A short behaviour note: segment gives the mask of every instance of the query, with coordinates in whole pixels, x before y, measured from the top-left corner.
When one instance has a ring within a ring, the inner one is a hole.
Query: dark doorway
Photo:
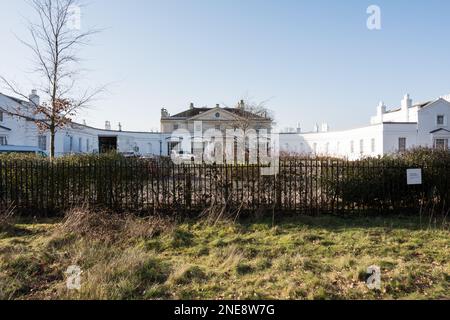
[[[99,137],[99,152],[102,153],[106,153],[110,152],[118,150],[117,149],[117,137]]]

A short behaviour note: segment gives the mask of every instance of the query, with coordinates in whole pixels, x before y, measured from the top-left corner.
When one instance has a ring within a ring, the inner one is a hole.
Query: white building
[[[449,120],[450,116],[450,96],[422,103],[414,104],[407,94],[398,109],[388,110],[384,103],[379,104],[376,115],[371,118],[370,124],[364,127],[340,131],[330,131],[328,125],[316,126],[313,132],[304,133],[299,129],[286,132],[280,134],[280,150],[289,153],[337,156],[352,159],[370,156],[379,156],[394,153],[418,146],[448,149],[448,142],[450,138]],[[172,143],[171,131],[184,126],[188,129],[192,129],[194,120],[206,120],[209,127],[225,128],[229,125],[227,121],[234,121],[239,114],[230,109],[218,107],[198,109],[191,106],[187,111],[171,117],[164,108],[161,119],[162,133],[122,131],[120,124],[118,130],[112,130],[109,121],[105,125],[105,129],[99,129],[76,123],[57,132],[55,142],[56,155],[76,153],[97,153],[113,149],[122,152],[134,152],[144,155],[168,155]],[[24,118],[12,117],[3,111],[19,105],[26,109],[28,103],[19,99],[0,94],[0,145],[38,146],[43,150],[49,151],[50,138],[48,133],[40,133],[34,123]],[[271,122],[263,117],[258,119],[250,118],[253,128],[267,128]],[[29,99],[40,100],[34,90]]]
[[[422,103],[414,104],[410,96],[406,95],[398,109],[390,110],[381,102],[377,108],[377,114],[371,118],[370,125],[354,129],[339,131],[329,131],[328,125],[323,125],[321,131],[317,125],[313,133],[301,133],[300,129],[293,133],[281,133],[280,138],[280,150],[289,153],[325,155],[356,159],[371,156],[375,157],[399,152],[416,147],[431,147],[448,149],[448,142],[450,138],[450,129],[448,120],[450,116],[450,96],[442,97],[438,99]]]
[[[142,155],[154,155],[167,154],[165,139],[166,135],[158,133],[122,131],[120,123],[117,130],[112,130],[109,122],[106,122],[105,129],[100,129],[91,127],[84,124],[73,123],[66,127],[57,131],[55,138],[55,155],[60,156],[65,154],[88,153],[97,153],[109,150],[116,150],[120,152],[131,152],[138,153]],[[43,133],[39,131],[35,123],[23,117],[12,116],[5,111],[8,110],[17,110],[19,105],[24,115],[28,107],[28,102],[2,94],[0,94],[0,145],[32,146],[37,147],[45,151],[49,151],[50,147],[50,136],[48,132]],[[29,98],[39,100],[35,90],[33,91]]]

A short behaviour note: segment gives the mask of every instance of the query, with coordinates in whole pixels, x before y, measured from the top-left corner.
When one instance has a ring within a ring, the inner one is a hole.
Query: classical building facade
[[[236,108],[221,107],[220,104],[213,108],[202,107],[197,109],[191,102],[189,109],[171,116],[166,108],[161,110],[161,128],[162,134],[167,134],[171,136],[167,138],[168,150],[172,150],[179,146],[183,137],[177,136],[177,132],[185,132],[184,136],[189,135],[190,140],[194,141],[194,138],[199,139],[203,142],[209,141],[209,139],[204,139],[204,134],[208,135],[208,132],[219,132],[222,138],[224,144],[230,131],[234,135],[239,129],[244,135],[252,130],[255,134],[264,131],[268,133],[271,132],[273,120],[268,117],[266,113],[262,112],[258,114],[247,111],[245,107],[244,101],[240,101]],[[192,143],[190,153],[194,147]]]
[[[279,138],[280,151],[289,153],[313,155],[326,155],[352,159],[370,156],[374,157],[399,152],[418,146],[447,149],[450,137],[450,95],[421,103],[414,103],[408,94],[401,101],[400,107],[389,110],[383,102],[378,105],[376,114],[367,126],[341,131],[330,131],[328,125],[316,126],[314,132],[303,132],[299,129],[294,132],[280,133]],[[224,132],[228,129],[252,129],[257,132],[263,129],[272,130],[272,120],[263,114],[258,115],[246,112],[241,101],[236,108],[230,108],[218,106],[211,108],[196,108],[193,104],[185,111],[172,115],[164,108],[161,112],[161,133],[122,131],[120,127],[115,131],[107,121],[104,129],[94,128],[84,124],[74,123],[58,131],[55,139],[56,155],[79,153],[99,153],[112,149],[122,152],[132,152],[147,156],[167,156],[180,142],[173,133],[182,128],[193,136],[196,131],[204,132],[211,128]],[[7,109],[20,107],[27,109],[29,102],[5,95],[0,94],[0,145],[36,146],[45,151],[49,150],[50,141],[48,133],[41,133],[33,122],[25,118],[8,115]],[[34,102],[39,101],[38,94],[34,90],[29,97]],[[200,123],[202,128],[196,128]]]

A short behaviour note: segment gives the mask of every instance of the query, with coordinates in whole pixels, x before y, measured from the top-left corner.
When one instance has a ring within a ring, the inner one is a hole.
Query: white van
[[[9,154],[13,153],[28,154],[33,154],[44,157],[48,157],[48,154],[44,151],[37,147],[27,146],[14,146],[7,145],[3,146],[0,146],[0,154]]]

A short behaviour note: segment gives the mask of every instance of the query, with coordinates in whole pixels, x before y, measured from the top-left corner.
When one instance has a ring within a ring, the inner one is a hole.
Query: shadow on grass
[[[0,229],[0,239],[16,237],[20,237],[29,236],[34,234],[37,233],[31,230],[13,225],[7,225],[5,226],[1,226]]]
[[[434,229],[439,230],[450,230],[449,225],[450,219],[443,217],[435,217],[432,219],[428,217],[395,216],[363,215],[350,215],[344,216],[328,215],[324,214],[319,216],[297,215],[288,214],[275,216],[275,219],[269,218],[250,218],[242,219],[238,224],[244,229],[248,229],[257,224],[269,228],[276,226],[284,229],[295,228],[302,226],[306,226],[310,229],[324,229],[332,231],[338,231],[348,229],[358,229],[383,228],[393,230],[409,230],[413,231]]]
[[[19,217],[21,218],[16,218],[11,222],[0,225],[0,239],[10,238],[17,237],[22,237],[36,235],[47,232],[46,228],[37,228],[36,225],[39,224],[55,224],[59,221],[55,219],[38,219],[38,220],[30,218],[23,218]]]

